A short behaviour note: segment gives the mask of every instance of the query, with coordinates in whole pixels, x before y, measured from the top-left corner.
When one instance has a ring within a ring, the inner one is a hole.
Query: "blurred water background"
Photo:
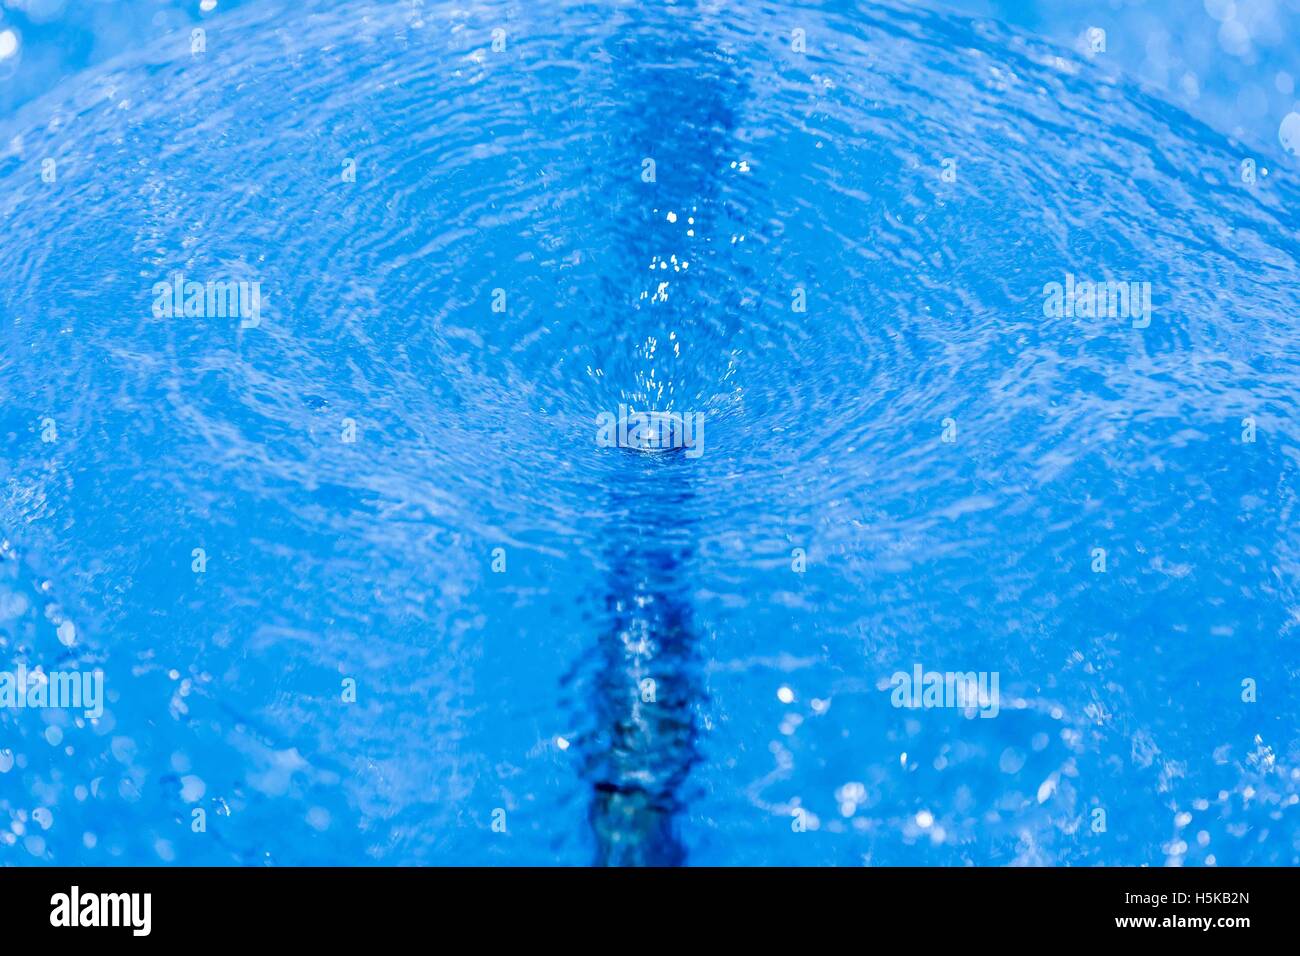
[[[1277,141],[1287,44],[1248,16],[1166,15],[1153,46],[1145,6],[1107,7],[1107,52],[1132,75],[1073,45],[1087,20],[1049,4],[1023,29],[900,4],[249,3],[212,12],[148,4],[7,8],[6,94],[19,109],[0,130],[0,661],[105,671],[105,714],[0,709],[0,863],[1294,864],[1300,856],[1295,477],[1300,460],[1296,188]],[[594,417],[625,404],[706,415],[703,455],[647,455],[595,444]],[[891,706],[890,675],[915,667],[999,674],[997,717]],[[155,284],[174,276],[261,282],[261,322],[153,313]],[[1151,321],[1044,313],[1044,286],[1073,275],[1151,283]],[[1253,182],[1218,116],[1240,122],[1262,151]],[[1266,104],[1243,115],[1219,73],[1237,71]],[[1224,47],[1225,21],[1259,28],[1252,58]],[[1158,50],[1167,100],[1138,82]],[[1188,71],[1199,95],[1180,108]]]
[[[1106,48],[1097,66],[1122,71],[1161,93],[1161,97],[1251,147],[1277,151],[1280,125],[1289,112],[1300,113],[1300,0],[931,0],[926,6],[967,16],[994,18],[1070,48],[1089,50],[1088,29],[1099,28],[1106,32]],[[4,0],[0,12],[0,116],[51,89],[62,79],[169,32],[185,30],[250,0],[15,0]],[[404,0],[417,8],[422,0]]]

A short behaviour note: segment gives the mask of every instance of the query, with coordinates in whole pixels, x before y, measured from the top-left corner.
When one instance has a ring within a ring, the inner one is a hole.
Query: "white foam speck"
[[[1300,155],[1300,113],[1291,112],[1284,117],[1279,128],[1279,140],[1284,148],[1293,155]]]

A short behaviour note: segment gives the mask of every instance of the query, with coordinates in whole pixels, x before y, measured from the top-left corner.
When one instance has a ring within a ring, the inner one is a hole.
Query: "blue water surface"
[[[1300,861],[1296,479],[1300,456],[1296,182],[1261,153],[1253,182],[1227,139],[1082,55],[998,26],[889,3],[484,3],[251,5],[207,19],[201,52],[184,31],[68,80],[0,128],[0,665],[104,671],[105,713],[0,709],[0,864],[1294,864]],[[623,405],[706,416],[700,456],[599,447],[595,416]],[[891,674],[924,669],[999,674],[999,713],[892,706]],[[261,318],[155,316],[153,286],[175,275],[261,283]],[[1151,283],[1152,319],[1044,315],[1044,286],[1067,277]]]

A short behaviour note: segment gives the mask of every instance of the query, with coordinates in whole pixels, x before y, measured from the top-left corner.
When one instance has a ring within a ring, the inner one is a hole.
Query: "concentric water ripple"
[[[182,35],[55,90],[0,132],[0,536],[0,659],[104,669],[110,699],[103,718],[0,710],[0,862],[359,863],[1298,863],[1296,674],[1297,249],[1295,184],[1277,172],[1243,184],[1237,147],[1139,90],[1094,77],[1087,62],[996,27],[896,6],[482,2],[460,5],[310,4],[213,18],[202,54]],[[1001,673],[998,719],[889,707],[888,676],[913,666]],[[594,444],[595,417],[620,406],[705,414],[704,454],[650,457]],[[1044,317],[1044,287],[1066,275],[1151,283],[1152,320]],[[154,317],[152,286],[174,276],[261,282],[261,319]]]

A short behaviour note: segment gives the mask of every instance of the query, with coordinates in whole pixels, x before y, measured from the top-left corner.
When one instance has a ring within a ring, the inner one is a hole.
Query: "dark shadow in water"
[[[599,866],[671,866],[687,862],[676,820],[684,805],[683,787],[697,756],[697,713],[704,696],[687,574],[695,533],[691,510],[691,478],[699,462],[678,451],[656,454],[608,448],[614,458],[608,485],[608,573],[598,651],[586,665],[594,668],[588,717],[593,723],[583,741],[584,777],[591,787],[589,814]],[[624,247],[612,251],[611,262],[627,261],[629,270],[643,270],[653,256],[678,248],[686,223],[667,223],[664,210],[697,211],[703,230],[716,211],[739,105],[749,93],[732,57],[720,50],[691,3],[637,8],[633,20],[608,42],[619,76],[621,106],[615,132],[628,168],[640,168],[641,157],[657,158],[658,177],[634,191],[633,207],[608,211],[626,230]],[[738,317],[716,307],[718,290],[700,286],[714,277],[700,264],[692,281],[678,281],[670,301],[634,311],[631,301],[619,303],[625,342],[642,343],[650,334],[667,343],[671,330],[701,327],[701,341],[719,341],[717,329]],[[667,371],[712,381],[724,366],[724,348],[688,353],[692,368]],[[610,356],[615,365],[629,356]]]
[[[682,787],[696,758],[696,713],[703,691],[685,568],[692,554],[691,489],[686,480],[691,464],[679,451],[655,455],[622,450],[629,459],[626,475],[610,492],[610,515],[617,528],[607,549],[610,577],[592,697],[594,732],[587,748],[584,775],[592,787],[589,817],[597,846],[596,864],[618,866],[672,866],[684,863],[686,855],[674,822],[682,804]]]

